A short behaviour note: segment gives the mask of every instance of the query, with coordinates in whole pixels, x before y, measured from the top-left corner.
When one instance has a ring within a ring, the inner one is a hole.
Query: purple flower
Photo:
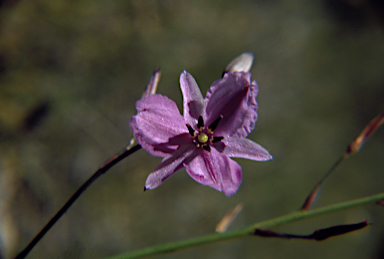
[[[170,176],[183,167],[193,179],[202,184],[206,185],[223,192],[228,196],[235,194],[241,183],[242,175],[241,166],[229,157],[245,158],[260,161],[266,161],[272,158],[268,151],[256,143],[245,138],[254,128],[257,117],[257,107],[256,96],[258,92],[256,81],[250,82],[251,73],[241,72],[226,73],[223,78],[214,82],[208,91],[204,99],[198,86],[192,75],[183,70],[180,77],[180,83],[183,96],[184,108],[184,117],[180,113],[175,102],[166,97],[159,94],[148,96],[136,102],[137,115],[131,118],[130,125],[139,144],[152,155],[165,158],[162,161],[148,177],[145,183],[145,189],[153,189],[159,186]]]

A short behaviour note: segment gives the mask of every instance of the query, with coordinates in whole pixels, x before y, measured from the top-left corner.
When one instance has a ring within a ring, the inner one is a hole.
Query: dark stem
[[[339,165],[339,164],[347,158],[347,155],[345,154],[339,158],[336,162],[327,172],[320,180],[315,186],[311,192],[307,197],[304,203],[301,208],[301,210],[306,210],[311,206],[315,199],[318,193],[319,189],[322,184],[333,172]]]
[[[119,162],[128,156],[142,148],[139,144],[132,147],[128,146],[125,150],[111,158],[102,166],[82,185],[63,206],[50,220],[44,227],[31,241],[14,259],[20,259],[25,258],[32,249],[60,218],[79,197],[96,179],[102,175]]]

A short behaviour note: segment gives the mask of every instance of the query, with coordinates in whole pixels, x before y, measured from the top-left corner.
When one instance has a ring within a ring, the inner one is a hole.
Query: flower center
[[[198,142],[203,144],[204,143],[208,142],[209,138],[208,135],[202,132],[198,135],[197,139],[198,141]]]
[[[210,145],[217,142],[222,140],[225,137],[217,137],[213,136],[214,131],[218,125],[218,124],[222,118],[222,116],[221,116],[217,119],[207,128],[204,126],[204,122],[202,116],[200,116],[198,120],[197,127],[198,131],[196,133],[195,131],[190,125],[186,125],[188,129],[190,134],[193,138],[193,142],[196,146],[197,147],[201,147],[206,150],[210,152]]]

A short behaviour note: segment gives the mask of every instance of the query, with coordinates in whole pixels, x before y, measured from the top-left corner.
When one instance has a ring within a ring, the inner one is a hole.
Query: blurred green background
[[[382,2],[373,0],[273,1],[138,1],[1,0],[0,5],[0,240],[1,258],[9,258],[22,249],[83,182],[112,155],[125,147],[131,137],[129,118],[136,113],[134,103],[140,97],[150,75],[157,66],[163,70],[158,92],[176,101],[181,109],[182,101],[178,80],[183,68],[193,74],[204,93],[232,59],[243,52],[250,51],[256,54],[251,76],[259,83],[259,117],[255,130],[248,136],[269,150],[274,157],[273,161],[263,163],[237,159],[243,170],[243,182],[237,194],[229,198],[213,189],[194,182],[183,170],[172,176],[156,190],[142,192],[145,179],[161,160],[142,150],[124,160],[94,183],[32,251],[28,258],[101,258],[144,247],[211,233],[224,214],[242,201],[245,207],[231,228],[236,228],[291,212],[299,208],[314,185],[333,164],[369,121],[384,110],[384,8]],[[280,227],[277,231],[299,234],[310,234],[316,229],[368,220],[374,223],[365,230],[320,242],[249,238],[209,245],[156,257],[161,258],[384,258],[384,208],[372,205]],[[383,192],[384,129],[379,129],[360,152],[343,163],[325,183],[317,207]]]

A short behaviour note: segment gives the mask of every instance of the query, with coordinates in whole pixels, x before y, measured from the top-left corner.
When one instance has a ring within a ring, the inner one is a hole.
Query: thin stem
[[[303,211],[298,211],[279,217],[261,222],[236,230],[230,231],[223,233],[215,233],[193,238],[145,248],[124,254],[106,258],[107,259],[128,259],[139,258],[151,255],[159,254],[177,251],[182,249],[189,248],[203,244],[207,244],[227,240],[251,236],[257,228],[268,229],[292,222],[321,215],[339,211],[375,202],[384,199],[384,192],[376,195],[337,204],[313,210]]]
[[[303,210],[307,210],[313,203],[316,199],[318,195],[318,192],[322,184],[330,175],[341,163],[343,161],[349,156],[346,153],[342,155],[336,162],[327,172],[314,187],[311,192],[307,197],[304,203],[301,208]]]
[[[25,258],[32,249],[60,218],[79,197],[94,181],[102,175],[119,162],[128,156],[137,151],[142,147],[138,144],[134,146],[131,140],[131,144],[127,147],[119,154],[116,155],[111,158],[94,173],[70,198],[62,207],[49,221],[43,228],[30,242],[14,259],[20,259]]]

